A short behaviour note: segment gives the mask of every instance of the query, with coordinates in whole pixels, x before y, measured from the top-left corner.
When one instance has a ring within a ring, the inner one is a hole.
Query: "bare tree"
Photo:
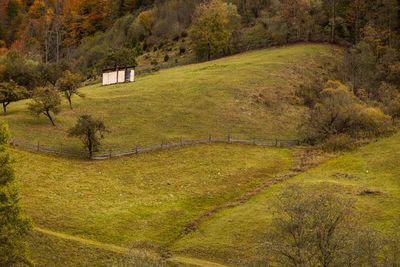
[[[275,198],[273,218],[268,232],[263,236],[262,243],[263,265],[282,266],[321,266],[325,267],[334,266],[398,266],[393,264],[399,261],[400,254],[396,251],[399,239],[388,239],[376,230],[365,227],[356,211],[354,199],[348,198],[338,193],[341,189],[329,184],[302,186],[291,184],[283,189]]]

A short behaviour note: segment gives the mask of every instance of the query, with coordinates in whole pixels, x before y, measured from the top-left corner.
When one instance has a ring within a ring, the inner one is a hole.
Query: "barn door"
[[[130,82],[130,70],[125,70],[125,82]]]

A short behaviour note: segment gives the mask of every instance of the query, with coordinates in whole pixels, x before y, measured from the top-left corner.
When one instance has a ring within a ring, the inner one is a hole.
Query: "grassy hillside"
[[[5,118],[9,123],[12,134],[19,138],[33,142],[39,141],[43,144],[63,145],[65,147],[80,147],[79,141],[67,137],[66,131],[74,124],[79,114],[88,113],[103,119],[112,131],[104,140],[106,146],[134,147],[135,145],[158,144],[161,140],[181,136],[190,139],[206,136],[210,133],[217,134],[226,134],[231,133],[274,138],[296,138],[296,129],[304,110],[303,106],[298,105],[298,99],[294,95],[294,89],[303,79],[302,72],[324,72],[322,66],[326,66],[340,51],[333,46],[313,44],[306,44],[254,51],[210,62],[173,68],[138,77],[136,83],[107,86],[95,85],[83,88],[81,92],[85,94],[85,98],[73,97],[73,103],[76,109],[69,111],[65,100],[63,110],[56,118],[57,127],[52,127],[46,117],[34,118],[27,112],[27,100],[9,105],[9,114]]]
[[[289,150],[284,149],[257,147],[244,145],[208,144],[168,150],[104,161],[85,161],[55,157],[13,150],[12,153],[16,160],[16,169],[21,187],[21,202],[25,211],[38,227],[105,243],[126,246],[155,248],[166,245],[178,238],[187,224],[197,216],[210,209],[233,198],[254,187],[269,177],[287,170],[291,161],[291,154]]]
[[[356,198],[356,205],[362,216],[371,226],[388,233],[400,231],[400,169],[399,165],[400,153],[400,133],[387,139],[383,139],[329,161],[294,178],[289,182],[315,184],[328,182],[336,185],[341,192]],[[257,240],[268,228],[268,224],[271,219],[271,207],[274,196],[280,189],[283,184],[272,187],[243,205],[231,209],[227,209],[201,225],[199,231],[193,233],[176,243],[173,249],[179,254],[224,263],[234,262],[239,258],[243,260],[252,260],[257,259]],[[368,190],[376,194],[364,194]]]

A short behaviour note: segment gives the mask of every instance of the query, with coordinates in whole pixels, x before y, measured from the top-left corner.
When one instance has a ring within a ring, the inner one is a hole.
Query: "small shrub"
[[[369,107],[365,108],[358,113],[354,123],[360,130],[361,136],[369,138],[371,137],[375,137],[383,135],[386,133],[390,132],[391,128],[391,117],[385,114],[377,108]]]
[[[355,144],[354,141],[349,135],[345,134],[335,134],[337,135],[332,135],[330,136],[324,141],[323,146],[324,150],[328,151],[333,152],[348,150],[353,149]]]
[[[182,39],[182,43],[186,42],[185,41],[185,39]]]
[[[173,41],[177,42],[178,41],[179,41],[180,36],[177,34],[176,33],[173,37]]]
[[[170,51],[168,52],[172,51],[172,48],[168,48],[167,51]]]
[[[152,65],[158,65],[158,63],[157,59],[153,59],[150,63]]]
[[[164,62],[167,62],[169,60],[169,56],[167,53],[164,57]]]
[[[178,59],[176,57],[175,59],[175,63],[178,63]]]
[[[179,54],[181,55],[185,53],[186,52],[186,48],[184,46],[180,46],[179,49]]]
[[[189,34],[185,31],[182,31],[181,36],[183,38],[187,37],[188,35]]]
[[[162,40],[158,45],[158,49],[164,48],[163,47],[165,44],[164,40],[163,42]]]
[[[144,42],[142,48],[143,51],[146,51],[148,49],[148,45],[147,42]]]
[[[155,45],[153,48],[153,52],[156,52],[157,51],[157,47]]]

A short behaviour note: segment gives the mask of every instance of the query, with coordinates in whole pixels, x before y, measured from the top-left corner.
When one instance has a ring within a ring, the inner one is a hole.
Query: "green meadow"
[[[292,179],[286,183],[292,183],[312,185],[327,183],[334,185],[337,190],[346,195],[355,199],[357,208],[364,223],[387,234],[395,233],[400,230],[400,170],[399,166],[400,154],[400,133],[392,137],[373,142],[352,152],[349,152],[328,161]],[[241,261],[253,261],[259,259],[260,255],[258,251],[262,235],[267,232],[272,216],[273,204],[276,199],[276,195],[285,184],[285,182],[271,187],[244,204],[230,209],[226,209],[201,225],[198,231],[194,232],[175,243],[173,247],[174,253],[227,264],[236,264]]]
[[[146,248],[157,251],[169,245],[180,237],[184,231],[186,225],[199,215],[246,192],[270,177],[286,171],[291,164],[291,152],[285,149],[258,147],[246,145],[210,144],[173,149],[103,161],[86,161],[35,154],[27,152],[12,150],[12,154],[16,161],[15,166],[21,189],[21,203],[26,214],[30,216],[37,227],[108,244],[134,248]]]
[[[324,183],[334,184],[339,191],[356,199],[356,205],[365,223],[386,233],[400,230],[400,170],[398,164],[400,157],[400,134],[370,142],[354,151],[341,154],[284,182],[273,185],[234,207],[223,208],[200,220],[206,214],[236,200],[277,176],[290,173],[296,166],[296,153],[310,148],[283,149],[239,144],[214,143],[182,147],[100,161],[93,161],[52,156],[12,149],[22,205],[25,213],[32,218],[36,228],[28,237],[30,254],[38,266],[86,265],[107,266],[120,263],[127,254],[161,257],[166,260],[167,266],[211,266],[240,265],[259,259],[259,239],[268,229],[272,216],[272,207],[277,194],[286,183],[293,183],[313,185]],[[73,98],[74,110],[68,110],[66,101],[63,102],[63,110],[56,118],[57,127],[52,127],[46,118],[33,118],[27,111],[27,101],[12,103],[5,118],[9,123],[12,135],[21,139],[79,149],[79,140],[69,138],[66,133],[80,114],[88,113],[104,120],[111,130],[104,140],[104,146],[131,147],[138,145],[157,144],[181,136],[185,139],[205,138],[209,135],[222,136],[228,133],[273,138],[297,138],[298,126],[306,109],[294,92],[307,74],[314,72],[322,75],[326,71],[323,65],[329,64],[340,51],[336,47],[318,44],[302,44],[282,48],[258,50],[210,62],[167,69],[155,73],[138,76],[135,83],[106,86],[95,85],[82,88],[85,98]],[[195,223],[196,227],[186,230]]]
[[[36,143],[73,148],[77,149],[81,147],[79,140],[67,137],[67,130],[72,127],[80,114],[89,114],[102,119],[111,131],[103,140],[104,146],[114,146],[126,148],[132,148],[138,145],[148,145],[161,144],[162,140],[182,137],[186,139],[194,139],[207,137],[211,134],[222,136],[229,133],[270,138],[296,138],[299,119],[305,110],[295,95],[295,89],[304,78],[303,73],[323,73],[325,63],[334,60],[333,56],[341,51],[334,46],[315,44],[305,44],[272,49],[267,49],[249,52],[209,62],[178,67],[136,77],[136,82],[132,83],[107,86],[96,85],[85,87],[80,90],[86,97],[73,96],[74,110],[69,110],[66,99],[63,103],[62,110],[55,118],[56,127],[51,126],[50,121],[44,116],[39,118],[31,116],[27,109],[28,100],[10,104],[8,114],[5,118],[9,124],[12,135],[19,139]]]

